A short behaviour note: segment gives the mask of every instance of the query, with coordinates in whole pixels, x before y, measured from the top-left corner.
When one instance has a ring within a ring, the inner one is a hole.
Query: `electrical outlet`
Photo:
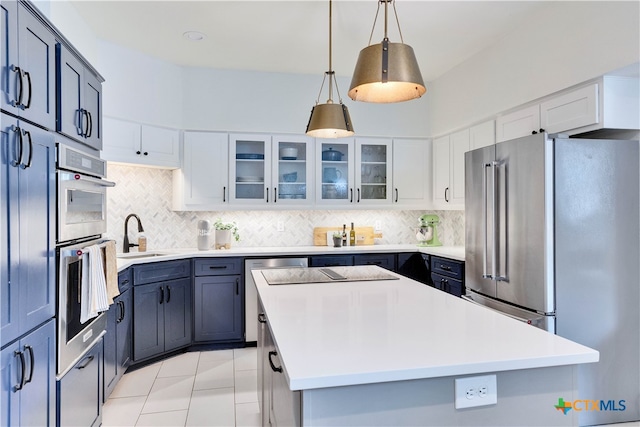
[[[459,378],[455,378],[455,408],[458,409],[497,404],[497,384],[496,375],[486,375],[484,376],[479,376]]]
[[[284,221],[277,221],[277,231],[280,232],[284,232],[285,230],[285,228]]]
[[[382,221],[378,220],[377,220],[375,221],[374,222],[374,231],[378,232],[382,230]]]

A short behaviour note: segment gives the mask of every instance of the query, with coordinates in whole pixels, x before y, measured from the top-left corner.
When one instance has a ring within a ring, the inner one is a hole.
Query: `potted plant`
[[[342,241],[342,233],[340,232],[334,232],[333,235],[333,239],[334,247],[341,247]]]
[[[237,224],[234,222],[224,222],[219,218],[214,222],[215,236],[215,249],[230,249],[231,245],[232,235],[236,242],[240,240]]]

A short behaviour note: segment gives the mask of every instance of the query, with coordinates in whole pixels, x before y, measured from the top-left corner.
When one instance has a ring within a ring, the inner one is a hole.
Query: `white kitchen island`
[[[399,280],[299,284],[295,285],[268,285],[261,271],[253,271],[264,315],[258,353],[260,397],[276,425],[336,426],[509,425],[576,425],[575,410],[565,414],[554,407],[561,397],[566,403],[586,397],[577,396],[577,364],[598,362],[598,352],[393,273]],[[497,378],[497,404],[456,410],[454,395],[455,378],[494,373]],[[282,373],[272,370],[269,363],[275,368],[283,367]]]

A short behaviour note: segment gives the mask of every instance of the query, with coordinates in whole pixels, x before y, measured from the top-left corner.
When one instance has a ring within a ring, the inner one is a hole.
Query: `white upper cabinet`
[[[539,105],[534,105],[504,115],[498,116],[496,120],[496,141],[500,142],[522,137],[540,132],[540,112]]]
[[[496,140],[500,142],[545,131],[550,134],[561,133],[573,135],[601,129],[640,129],[640,116],[639,79],[634,77],[604,76],[597,80],[576,88],[568,89],[546,97],[537,103],[500,116],[496,119]]]
[[[364,138],[356,138],[355,188],[356,188],[355,203],[362,205],[387,205],[391,204],[392,198],[391,183],[393,159],[392,140],[388,139]]]
[[[167,168],[180,168],[179,130],[141,124],[112,118],[104,117],[104,129],[102,158],[109,161]]]
[[[315,177],[316,187],[316,203],[325,206],[347,207],[352,205],[355,201],[355,138],[338,138],[336,139],[316,139],[316,156],[317,160]]]
[[[230,204],[254,209],[304,207],[313,204],[312,187],[309,181],[312,177],[313,152],[312,147],[313,139],[306,136],[274,136],[263,134],[231,134],[229,138],[229,158]]]
[[[495,131],[495,120],[490,120],[474,126],[469,129],[469,149],[472,150],[485,147],[491,145],[495,144],[496,140]]]
[[[394,206],[409,209],[425,209],[431,205],[432,183],[431,159],[432,153],[432,144],[430,140],[424,139],[393,139],[393,188],[392,197]]]
[[[228,133],[184,131],[182,167],[173,171],[173,210],[184,210],[191,211],[220,209],[229,205],[228,142]]]

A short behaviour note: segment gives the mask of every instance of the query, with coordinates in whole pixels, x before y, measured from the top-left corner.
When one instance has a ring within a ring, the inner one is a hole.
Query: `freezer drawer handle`
[[[530,325],[534,323],[534,320],[539,320],[537,319],[529,319],[521,317],[508,313],[489,307],[479,303],[475,301],[471,298],[465,295],[462,295],[461,298],[472,303],[483,307],[493,311],[504,315],[524,323],[530,324]]]

